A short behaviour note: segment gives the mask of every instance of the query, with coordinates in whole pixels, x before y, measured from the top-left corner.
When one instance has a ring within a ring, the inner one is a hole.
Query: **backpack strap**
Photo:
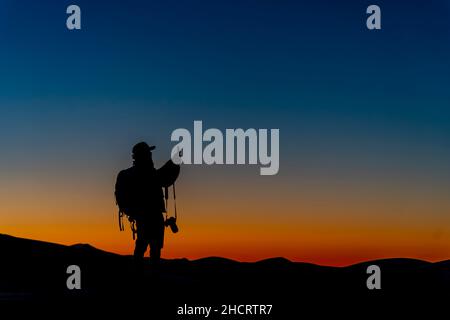
[[[120,231],[124,231],[124,224],[123,222],[124,212],[119,209],[118,216],[119,225],[119,229]],[[134,219],[131,222],[130,220],[130,225],[133,237],[133,240],[137,239],[136,238],[137,231],[136,227],[136,223]]]
[[[123,217],[123,213],[119,208],[118,215],[119,229],[120,231],[124,231]]]

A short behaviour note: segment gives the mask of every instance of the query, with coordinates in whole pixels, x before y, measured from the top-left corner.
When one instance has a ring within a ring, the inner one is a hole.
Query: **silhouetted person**
[[[135,220],[137,237],[135,243],[134,257],[138,265],[142,264],[145,252],[150,245],[150,259],[153,263],[159,261],[164,240],[164,220],[163,213],[165,209],[164,196],[160,180],[157,176],[157,170],[155,169],[152,157],[152,151],[156,148],[144,142],[140,142],[132,148],[133,166],[120,172],[117,178],[116,185],[116,198],[119,206],[119,210],[127,215],[132,225]]]

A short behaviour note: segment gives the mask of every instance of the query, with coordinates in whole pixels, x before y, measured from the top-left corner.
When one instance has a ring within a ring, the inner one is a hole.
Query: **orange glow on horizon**
[[[413,194],[411,190],[395,193],[388,189],[385,194],[376,194],[370,188],[350,190],[305,190],[293,187],[268,188],[259,185],[253,189],[238,185],[232,187],[225,179],[222,185],[206,188],[197,183],[187,187],[182,184],[177,189],[180,233],[174,235],[167,229],[163,257],[196,259],[211,256],[220,256],[241,261],[255,261],[272,257],[284,257],[292,261],[307,262],[325,265],[342,266],[368,260],[392,257],[416,258],[431,261],[448,260],[450,256],[450,199],[439,194]],[[110,177],[100,184],[85,188],[76,184],[68,186],[63,182],[44,186],[12,184],[7,188],[3,185],[5,198],[0,204],[1,233],[27,238],[64,244],[88,243],[100,249],[121,254],[133,254],[133,245],[130,229],[118,232],[117,211],[111,189],[114,177]],[[101,194],[97,190],[105,190]]]

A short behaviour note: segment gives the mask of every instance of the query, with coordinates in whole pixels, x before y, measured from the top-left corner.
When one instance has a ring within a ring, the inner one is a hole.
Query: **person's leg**
[[[145,253],[147,250],[148,244],[146,240],[138,236],[135,242],[134,258],[137,260],[143,260]]]
[[[161,248],[159,244],[157,243],[150,243],[150,259],[152,263],[158,263],[160,260],[161,252]]]
[[[147,249],[148,243],[142,238],[138,236],[135,242],[134,259],[134,270],[137,276],[140,277],[143,275],[144,269],[144,256]]]
[[[137,265],[142,265],[144,260],[144,256],[148,246],[148,241],[145,236],[145,223],[141,222],[137,222],[136,224],[136,228],[137,238],[135,242],[134,258]]]
[[[164,223],[164,219],[162,213],[156,213],[153,217],[153,221],[152,238],[150,242],[150,259],[153,263],[157,263],[160,261],[161,253],[161,249],[163,248],[164,238],[164,232],[165,228]]]

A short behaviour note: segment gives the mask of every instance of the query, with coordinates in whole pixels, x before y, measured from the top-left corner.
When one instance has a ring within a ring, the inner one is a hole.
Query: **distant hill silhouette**
[[[271,320],[309,310],[318,315],[356,312],[353,306],[368,308],[371,312],[405,308],[416,303],[430,305],[436,308],[446,306],[450,294],[450,260],[434,263],[411,259],[388,259],[365,262],[346,267],[328,267],[305,263],[292,262],[283,258],[274,258],[252,263],[244,263],[218,257],[213,257],[190,261],[186,259],[163,260],[159,271],[148,267],[143,275],[136,274],[131,256],[123,256],[103,251],[86,244],[68,246],[19,238],[0,234],[0,302],[48,305],[73,305],[90,307],[110,306],[115,303],[139,305],[138,301],[143,301],[146,307],[159,312],[166,318],[176,318],[177,307],[186,304],[198,305],[245,304],[274,304]],[[71,291],[66,288],[66,267],[73,264],[79,265],[82,272],[82,290]],[[378,265],[382,272],[382,289],[377,292],[366,288],[367,266],[372,264]]]

